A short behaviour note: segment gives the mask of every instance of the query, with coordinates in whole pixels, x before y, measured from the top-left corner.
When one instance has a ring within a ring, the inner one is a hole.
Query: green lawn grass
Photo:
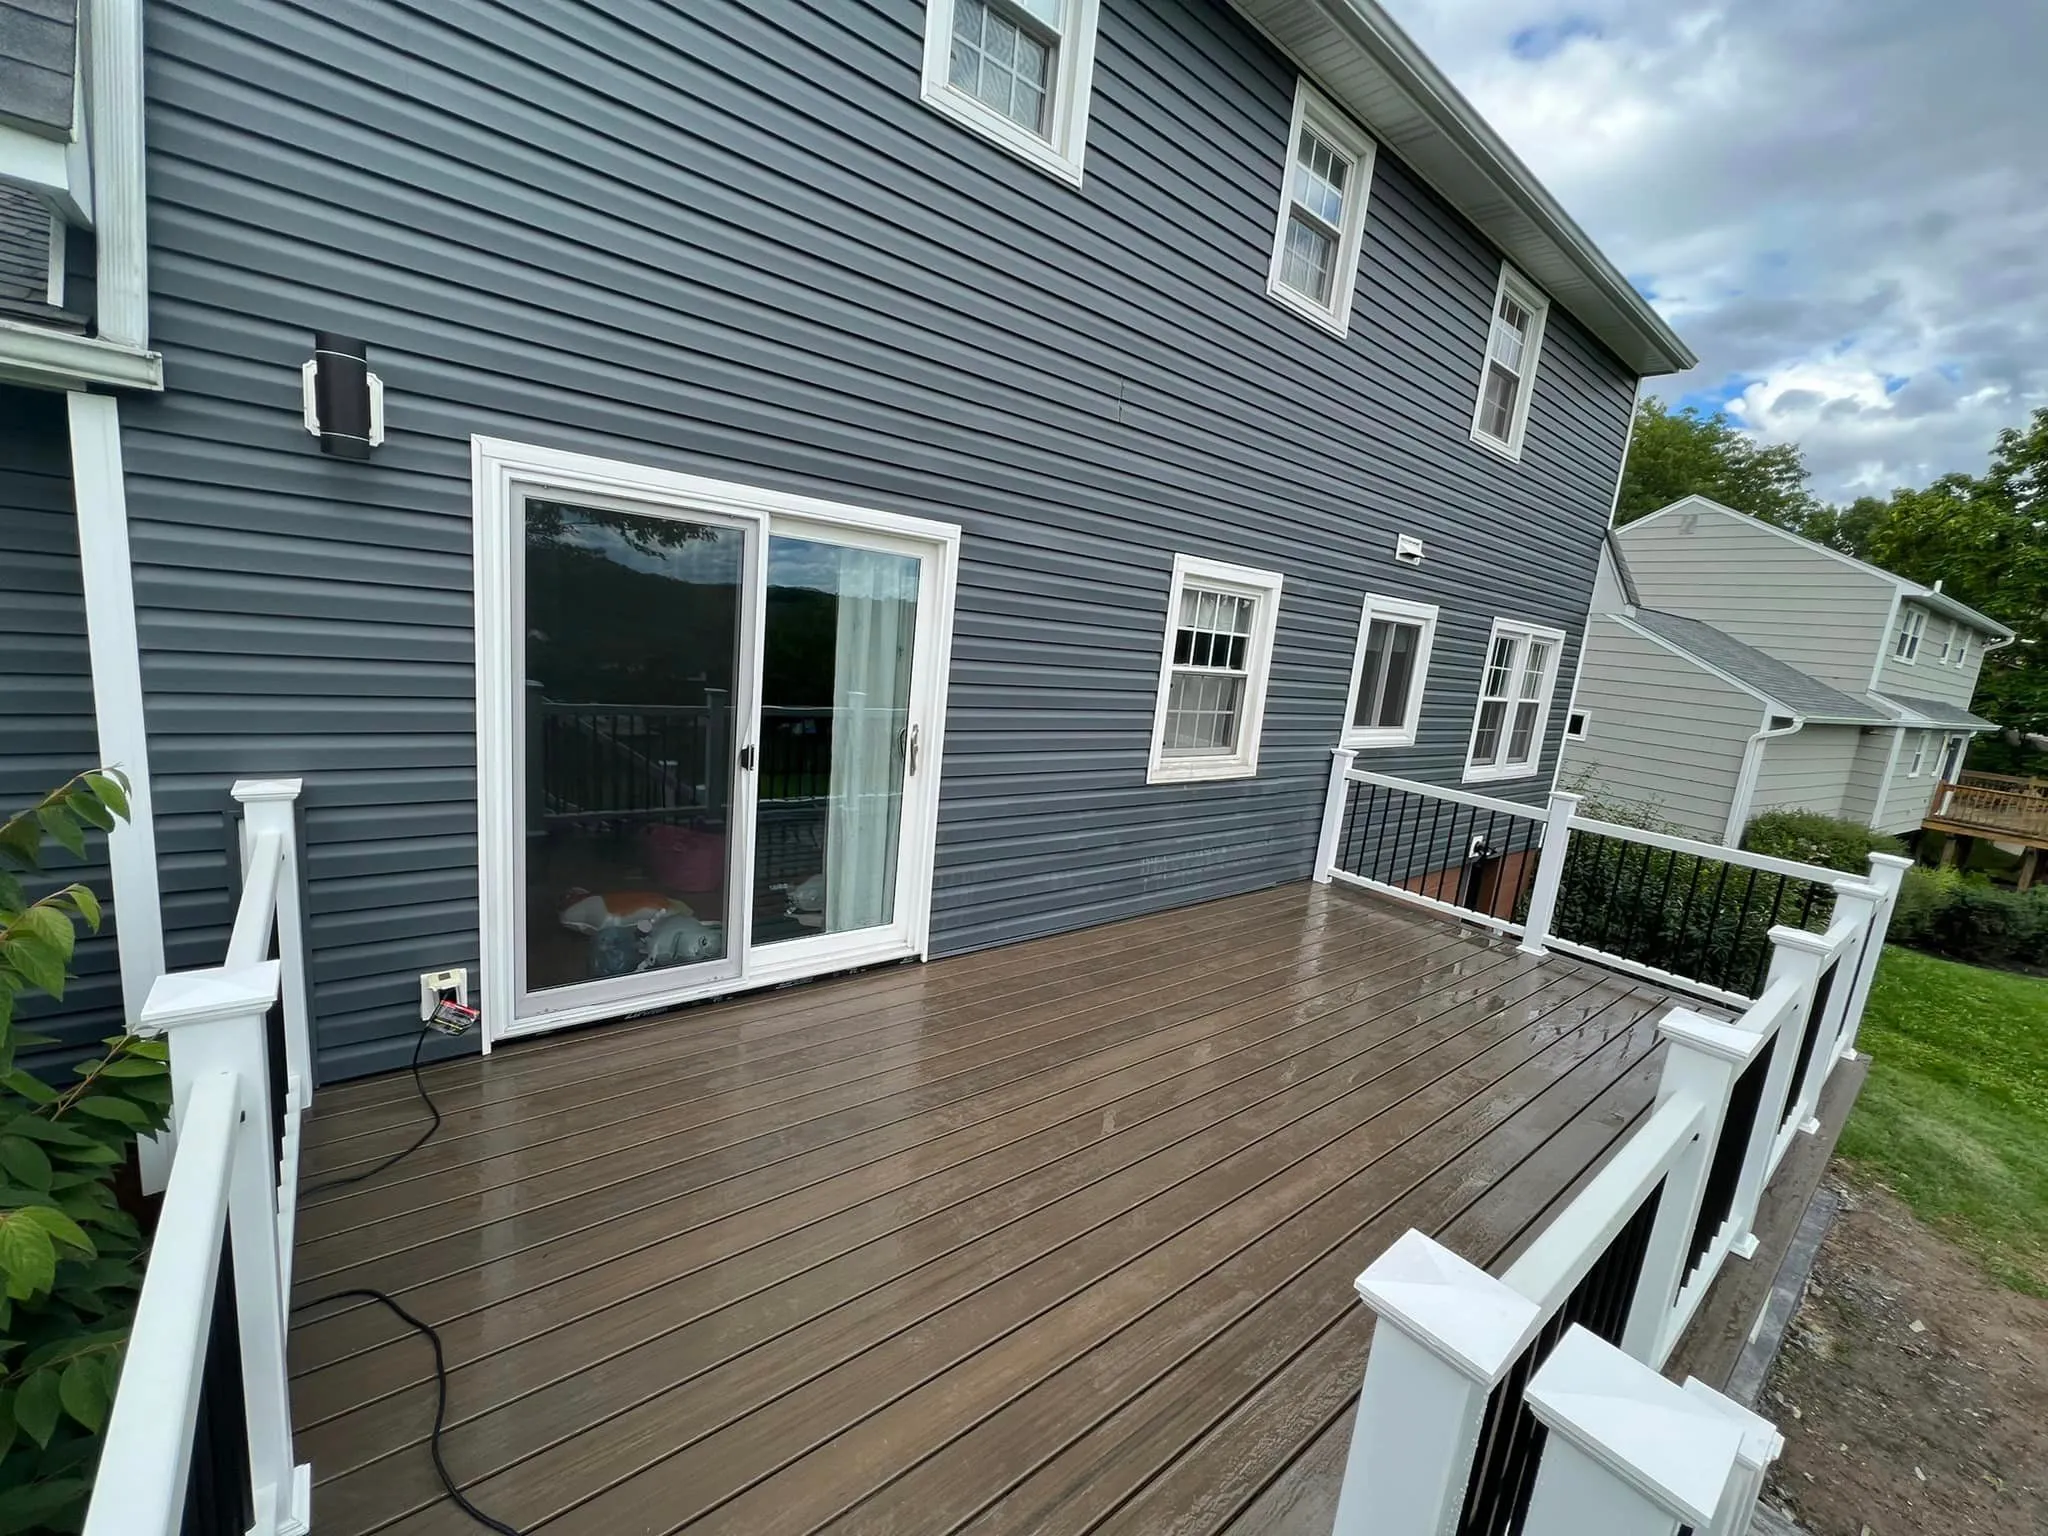
[[[1899,947],[1889,947],[1875,979],[1857,1045],[1873,1057],[1870,1075],[1840,1142],[1840,1154],[1900,1195],[1917,1214],[1977,1256],[1995,1277],[2018,1290],[2048,1296],[2048,981],[1951,962]]]

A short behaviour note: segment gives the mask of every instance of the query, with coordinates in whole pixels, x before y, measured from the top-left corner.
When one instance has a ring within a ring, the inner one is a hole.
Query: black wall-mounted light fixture
[[[305,429],[319,439],[322,452],[337,456],[363,460],[385,440],[382,379],[368,371],[365,341],[326,332],[315,332],[313,357],[302,366],[302,394]]]

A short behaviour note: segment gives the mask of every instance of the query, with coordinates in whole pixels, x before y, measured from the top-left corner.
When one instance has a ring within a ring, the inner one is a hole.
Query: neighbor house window
[[[1504,264],[1496,293],[1472,430],[1474,441],[1519,459],[1522,450],[1528,413],[1541,350],[1548,300]]]
[[[1169,595],[1166,633],[1148,769],[1149,782],[1249,777],[1255,775],[1264,701],[1282,581],[1281,575],[1181,554],[1175,558]]]
[[[1971,639],[1969,632],[1958,625],[1956,632],[1955,665],[1959,668],[1968,667]]]
[[[1923,731],[1915,734],[1912,754],[1907,776],[1917,778],[1924,772],[1929,756],[1934,749],[1935,733]]]
[[[1535,773],[1564,637],[1561,631],[1497,619],[1490,636],[1465,775],[1466,780],[1518,777]]]
[[[1911,665],[1917,661],[1928,618],[1925,611],[1916,608],[1903,610],[1895,646],[1895,659]]]
[[[922,94],[928,104],[1039,167],[1076,185],[1081,184],[1094,46],[1099,0],[928,0]]]
[[[1949,664],[1954,660],[1954,652],[1959,634],[1958,626],[1952,621],[1948,621],[1943,624],[1940,663]]]
[[[1373,158],[1372,142],[1304,81],[1298,84],[1282,172],[1282,186],[1268,286],[1270,296],[1340,336],[1346,334],[1360,250]]]
[[[1353,748],[1414,744],[1438,612],[1434,606],[1384,596],[1368,596],[1365,601],[1340,745]]]

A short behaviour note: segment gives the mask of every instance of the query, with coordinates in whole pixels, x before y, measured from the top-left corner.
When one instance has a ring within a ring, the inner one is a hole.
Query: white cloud
[[[2048,401],[2048,155],[2048,7],[2039,0],[1972,0],[1955,6],[1893,0],[1390,0],[1387,4],[1626,273],[1645,286],[1702,359],[1695,372],[1649,386],[1668,398],[1721,403],[1763,439],[1801,441],[1821,494],[1837,498],[1981,466],[1997,431]]]

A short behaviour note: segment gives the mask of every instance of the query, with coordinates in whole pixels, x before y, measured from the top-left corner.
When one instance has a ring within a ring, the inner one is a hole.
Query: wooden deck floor
[[[374,1285],[441,1327],[451,1371],[446,1460],[478,1505],[523,1529],[564,1536],[635,1533],[1290,1532],[1326,1536],[1370,1324],[1350,1282],[1402,1230],[1421,1226],[1480,1263],[1496,1263],[1648,1104],[1659,994],[1569,960],[1535,960],[1438,919],[1350,893],[1297,885],[1062,937],[527,1043],[427,1072],[446,1121],[428,1146],[358,1189],[310,1198],[300,1213],[297,1300]],[[424,1445],[433,1408],[429,1349],[379,1308],[357,1304],[310,1312],[294,1333],[294,1406],[322,1536],[474,1532],[440,1492]],[[408,1077],[398,1074],[325,1092],[308,1127],[307,1183],[371,1165],[411,1140],[424,1118]]]

